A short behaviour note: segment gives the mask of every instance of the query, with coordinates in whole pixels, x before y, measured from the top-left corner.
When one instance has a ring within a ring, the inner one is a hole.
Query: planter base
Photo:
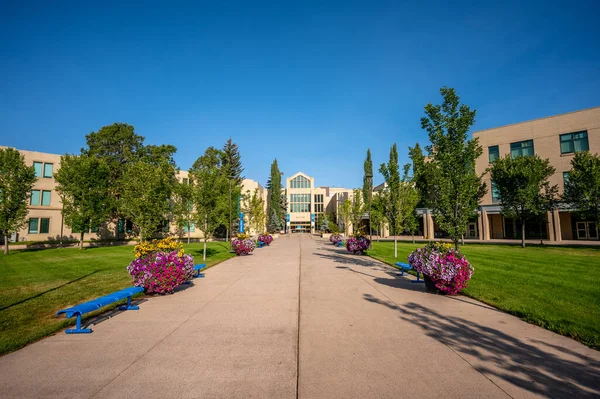
[[[425,283],[425,287],[427,292],[435,294],[440,294],[441,292],[435,285],[435,284],[431,278],[427,275],[423,274],[423,278]]]

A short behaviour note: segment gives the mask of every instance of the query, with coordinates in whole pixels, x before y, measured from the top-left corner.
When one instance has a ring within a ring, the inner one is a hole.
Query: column
[[[549,211],[546,214],[547,221],[546,225],[548,234],[548,240],[551,241],[556,241],[555,236],[555,230],[553,220],[553,213]]]
[[[479,240],[483,240],[483,226],[482,213],[481,211],[477,211],[477,222],[478,234],[478,238]]]
[[[487,212],[483,209],[482,208],[481,214],[482,222],[483,236],[483,240],[486,241],[490,240],[490,232],[489,221]]]
[[[562,241],[562,234],[560,218],[560,213],[558,209],[557,209],[553,211],[553,216],[555,236],[555,240],[558,241]]]

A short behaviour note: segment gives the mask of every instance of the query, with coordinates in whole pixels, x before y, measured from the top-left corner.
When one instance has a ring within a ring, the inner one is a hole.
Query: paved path
[[[451,398],[600,397],[600,354],[575,342],[531,325],[468,298],[424,294],[422,286],[396,277],[394,270],[365,256],[353,256],[309,235],[278,238],[270,247],[256,250],[253,256],[232,259],[206,271],[206,278],[173,295],[149,298],[138,311],[112,312],[95,322],[93,335],[67,335],[60,333],[0,359],[0,397],[5,398],[91,398],[158,397],[203,398],[382,398],[440,397]]]

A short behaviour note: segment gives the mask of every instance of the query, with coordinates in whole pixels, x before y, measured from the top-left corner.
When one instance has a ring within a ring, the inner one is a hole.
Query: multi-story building
[[[476,172],[483,174],[496,158],[509,155],[513,157],[536,154],[543,159],[548,159],[557,172],[549,179],[552,185],[558,185],[559,193],[563,192],[565,181],[571,168],[571,161],[576,152],[588,150],[592,153],[600,153],[600,107],[583,110],[475,132],[472,136],[478,138],[484,153],[476,162]],[[538,223],[526,224],[526,238],[543,238],[551,241],[572,240],[598,240],[598,227],[595,222],[581,219],[572,210],[556,210],[547,214],[545,219]],[[499,198],[488,173],[485,177],[489,192],[482,199],[477,222],[471,226],[475,236],[482,240],[509,238],[520,238],[521,229],[518,221],[501,216]]]

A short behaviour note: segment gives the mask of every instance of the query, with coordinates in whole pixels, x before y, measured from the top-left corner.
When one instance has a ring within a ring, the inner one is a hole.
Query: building
[[[29,202],[27,223],[16,233],[10,237],[10,242],[42,242],[63,240],[72,241],[80,240],[80,232],[75,232],[63,223],[61,198],[55,189],[57,185],[53,175],[60,169],[61,155],[23,150],[18,150],[23,156],[26,164],[34,167],[38,179],[34,184]],[[124,219],[113,222],[108,222],[101,226],[92,226],[84,235],[85,241],[125,239],[137,237],[133,223]],[[180,229],[170,220],[165,222],[166,232],[174,236],[198,239],[204,237],[193,221]],[[244,179],[242,183],[242,192],[253,192],[256,188],[265,201],[265,211],[266,209],[266,190],[256,181],[249,179]],[[239,198],[232,198],[232,216],[234,220],[238,219]],[[187,171],[179,171],[176,176],[179,181],[185,183],[189,183],[189,175]]]
[[[308,232],[313,233],[319,228],[316,225],[317,220],[326,213],[336,215],[338,226],[343,227],[344,221],[340,219],[338,210],[344,200],[348,199],[352,200],[353,190],[343,188],[323,186],[324,187],[317,187],[313,177],[307,175],[302,172],[299,172],[287,178],[286,177],[284,192],[287,199],[286,232],[293,233],[297,233]]]
[[[476,161],[476,172],[482,175],[495,159],[509,154],[514,157],[535,154],[544,159],[548,159],[557,172],[550,179],[550,184],[559,186],[559,193],[563,192],[565,180],[571,167],[571,161],[576,151],[588,150],[595,154],[600,153],[600,107],[587,109],[495,128],[478,131],[473,134],[483,148],[483,155]],[[541,238],[551,241],[574,240],[598,240],[598,227],[595,222],[579,219],[571,210],[557,210],[548,213],[540,224],[526,224],[526,238]],[[470,227],[474,237],[484,240],[520,238],[521,230],[519,221],[501,216],[499,200],[488,173],[485,177],[489,192],[483,197],[477,218]]]

